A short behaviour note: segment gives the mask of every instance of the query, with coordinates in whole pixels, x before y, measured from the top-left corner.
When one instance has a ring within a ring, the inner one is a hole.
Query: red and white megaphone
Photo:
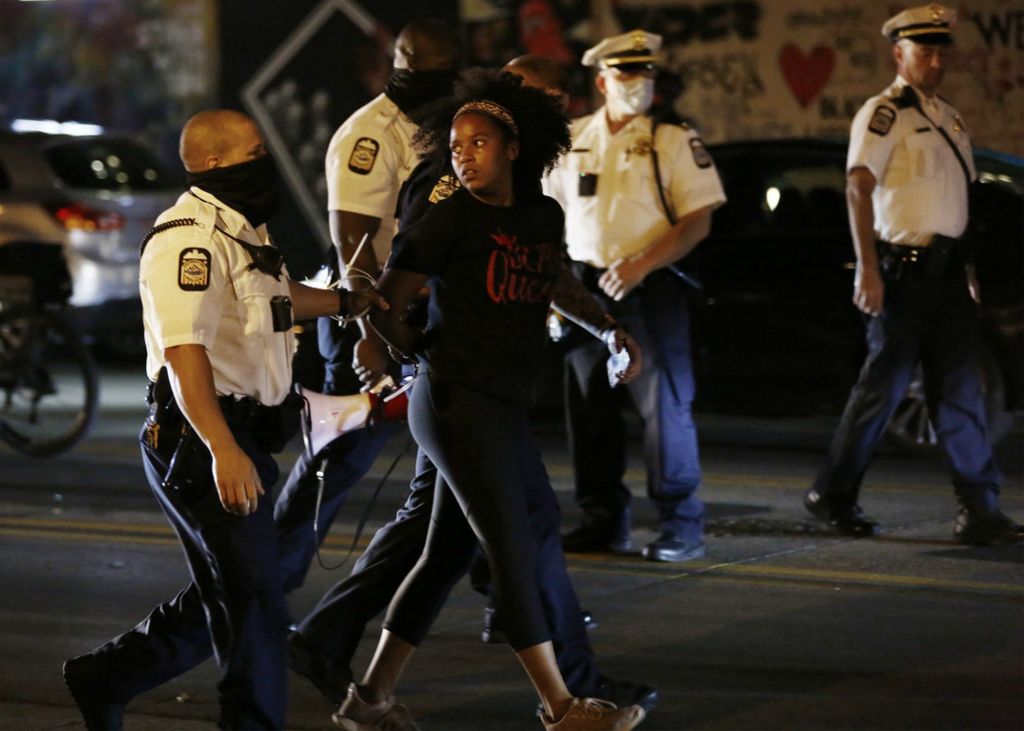
[[[408,406],[408,393],[415,379],[410,378],[397,388],[390,377],[385,377],[369,391],[345,396],[327,395],[300,387],[298,391],[305,401],[302,422],[304,440],[308,453],[314,456],[335,439],[348,432],[367,427],[375,424],[405,420]]]

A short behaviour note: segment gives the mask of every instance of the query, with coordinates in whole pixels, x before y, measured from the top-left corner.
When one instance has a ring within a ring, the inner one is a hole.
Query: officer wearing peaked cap
[[[614,68],[639,70],[644,68],[653,70],[659,59],[657,55],[662,45],[662,36],[638,29],[605,39],[586,51],[581,60],[582,65],[601,69]]]
[[[567,353],[566,402],[577,499],[584,513],[583,523],[562,537],[566,551],[625,550],[630,547],[630,492],[623,483],[625,460],[621,402],[626,393],[644,421],[649,493],[659,512],[661,533],[642,553],[653,561],[683,561],[703,556],[704,507],[697,494],[701,478],[695,426],[690,409],[694,395],[686,291],[667,267],[688,254],[709,233],[712,210],[726,199],[711,157],[694,129],[672,124],[656,125],[650,114],[662,36],[639,29],[603,39],[583,55],[582,63],[597,70],[596,83],[606,105],[573,123],[573,148],[546,181],[546,192],[561,202],[566,215],[566,240],[575,273],[618,322],[628,329],[646,353],[654,353],[635,380],[619,390],[610,388],[604,350],[580,339]]]
[[[953,43],[952,28],[958,18],[956,12],[937,3],[905,10],[886,21],[881,28],[882,35],[895,42],[904,39],[923,44],[946,45]]]
[[[975,311],[979,293],[970,262],[970,245],[964,238],[968,223],[968,186],[976,178],[969,134],[957,110],[937,95],[956,19],[955,12],[937,3],[905,10],[884,23],[881,33],[892,41],[898,77],[883,93],[868,100],[853,119],[847,163],[847,199],[857,263],[853,303],[871,318],[867,329],[868,357],[853,389],[824,464],[804,502],[809,511],[849,536],[873,535],[877,524],[862,513],[856,501],[872,453],[905,393],[919,363],[922,369],[932,427],[946,454],[960,508],[953,534],[962,543],[988,545],[1020,541],[1023,529],[997,509],[1000,477],[986,434],[986,416],[976,362],[979,340]]]

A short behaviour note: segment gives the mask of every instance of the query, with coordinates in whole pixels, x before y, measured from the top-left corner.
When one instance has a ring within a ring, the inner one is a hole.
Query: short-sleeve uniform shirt
[[[618,260],[644,251],[671,227],[661,202],[655,180],[652,159],[652,121],[648,116],[638,116],[612,136],[603,107],[593,114],[574,121],[572,127],[573,148],[545,180],[545,192],[560,202],[565,210],[568,253],[572,259],[603,269]],[[665,195],[676,219],[705,206],[722,204],[726,198],[712,159],[695,130],[677,125],[658,125],[656,136],[658,159]]]
[[[859,167],[867,168],[877,180],[873,195],[875,234],[880,239],[894,244],[927,245],[935,233],[956,238],[963,233],[968,223],[967,181],[962,167],[951,147],[935,127],[941,127],[956,144],[973,180],[976,176],[970,138],[962,120],[954,108],[939,97],[928,99],[911,87],[922,105],[920,110],[908,101],[906,81],[900,77],[882,93],[868,100],[853,119],[846,171]]]
[[[564,267],[561,237],[563,225],[562,211],[554,200],[537,194],[506,208],[480,202],[462,188],[426,210],[418,221],[397,235],[388,267],[428,275],[431,287],[425,356],[430,372],[514,403],[527,404],[531,396],[546,343],[546,319],[554,284]]]
[[[325,162],[328,191],[328,210],[340,210],[379,218],[382,222],[372,242],[378,263],[386,262],[396,228],[395,212],[399,189],[418,162],[418,156],[410,142],[416,127],[386,95],[382,94],[352,114],[336,131],[329,144]]]
[[[195,224],[171,228],[154,236],[147,244],[140,263],[140,291],[143,307],[144,334],[147,351],[147,374],[153,382],[166,364],[164,349],[185,344],[203,345],[209,358],[218,395],[249,396],[266,405],[277,405],[285,398],[291,385],[295,339],[292,331],[274,332],[270,298],[289,295],[287,271],[277,278],[250,268],[251,257],[231,235],[255,246],[271,246],[265,226],[254,229],[244,217],[203,190],[194,187],[157,218],[158,224],[177,219],[194,219]]]

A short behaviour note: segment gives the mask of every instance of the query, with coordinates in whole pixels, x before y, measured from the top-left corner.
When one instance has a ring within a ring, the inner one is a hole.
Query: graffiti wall
[[[177,135],[184,117],[213,100],[217,82],[217,51],[214,0],[60,0],[44,3],[0,2],[0,121],[24,118],[85,122],[146,138],[172,160],[176,158]]]
[[[846,136],[853,114],[867,98],[878,93],[896,76],[889,42],[879,33],[883,21],[906,4],[875,0],[726,0],[698,3],[660,2],[653,0],[625,0],[617,5],[615,15],[622,28],[646,27],[664,34],[667,66],[680,76],[682,90],[675,103],[677,112],[695,121],[710,141],[797,135]],[[974,0],[949,4],[960,12],[956,44],[941,92],[963,113],[977,145],[1024,155],[1024,8],[1018,0]]]
[[[461,0],[460,9],[472,61],[492,65],[527,51],[571,62],[566,66],[574,72],[578,87],[572,111],[581,114],[593,106],[592,87],[577,61],[584,49],[605,35],[641,27],[664,35],[667,67],[676,77],[668,87],[678,89],[674,105],[677,114],[696,123],[710,141],[801,135],[846,137],[852,115],[866,99],[878,93],[896,76],[889,42],[879,32],[887,17],[914,3],[886,0],[638,0]],[[947,0],[960,13],[956,44],[942,91],[963,114],[978,145],[1024,155],[1024,5],[1018,0]]]

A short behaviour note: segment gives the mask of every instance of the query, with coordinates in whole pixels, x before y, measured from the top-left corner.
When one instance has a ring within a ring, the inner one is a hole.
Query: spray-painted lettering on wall
[[[615,6],[622,29],[641,27],[660,33],[664,39],[664,65],[680,77],[682,91],[674,104],[678,114],[694,121],[709,141],[792,135],[847,136],[851,118],[867,99],[880,93],[896,75],[890,41],[880,34],[881,24],[901,7],[887,0],[748,0],[728,2],[676,3],[671,0],[620,0]],[[961,7],[956,46],[950,57],[941,92],[962,112],[976,145],[1024,155],[1024,12],[1018,0],[971,0],[969,9]]]

